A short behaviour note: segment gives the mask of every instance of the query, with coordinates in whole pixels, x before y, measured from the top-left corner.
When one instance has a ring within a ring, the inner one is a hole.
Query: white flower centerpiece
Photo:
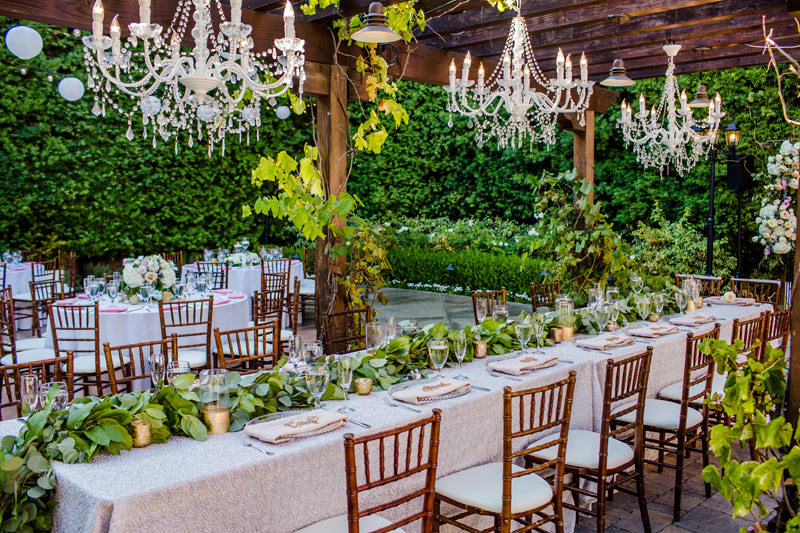
[[[758,225],[758,235],[753,237],[753,242],[757,242],[764,246],[764,254],[765,258],[772,256],[780,261],[795,249],[797,220],[795,211],[792,206],[792,201],[800,183],[800,142],[794,143],[784,140],[777,155],[769,157],[767,165],[767,174],[769,181],[764,187],[766,193],[761,202],[762,206],[756,219]]]
[[[251,252],[235,252],[235,253],[228,255],[225,259],[227,263],[231,266],[249,266],[258,262],[259,258],[258,254]]]
[[[135,259],[128,259],[123,269],[123,279],[119,290],[130,298],[138,297],[139,288],[146,283],[150,283],[156,290],[162,293],[170,293],[176,281],[176,274],[177,268],[172,261],[168,261],[157,255],[140,256]]]

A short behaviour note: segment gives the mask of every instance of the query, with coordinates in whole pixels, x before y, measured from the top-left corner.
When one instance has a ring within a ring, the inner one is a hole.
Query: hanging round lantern
[[[287,106],[280,106],[275,109],[276,114],[279,119],[284,120],[288,118],[291,114],[291,109]]]
[[[40,53],[43,47],[43,42],[41,37],[37,31],[27,26],[14,26],[7,31],[5,35],[5,42],[7,47],[11,53],[23,60],[31,59]]]
[[[84,85],[78,78],[72,77],[66,77],[59,82],[58,87],[58,91],[63,98],[69,101],[77,101],[84,95]]]

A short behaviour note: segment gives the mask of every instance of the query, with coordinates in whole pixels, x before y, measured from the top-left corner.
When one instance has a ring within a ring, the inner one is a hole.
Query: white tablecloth
[[[515,390],[543,385],[565,377],[570,369],[577,372],[571,427],[575,429],[597,428],[602,390],[599,372],[609,357],[618,358],[644,349],[644,344],[612,350],[613,355],[585,351],[567,342],[545,350],[559,355],[563,362],[556,366],[524,376],[522,382],[489,375],[482,360],[464,366],[463,372],[477,385],[492,389],[489,393],[476,390],[460,398],[422,406],[422,414],[388,406],[383,400],[385,391],[365,397],[352,396],[353,418],[372,425],[371,430],[351,425],[331,433],[283,445],[263,445],[275,454],[270,457],[240,444],[249,438],[241,432],[211,437],[202,443],[186,438],[173,438],[166,444],[122,452],[121,456],[100,455],[90,463],[70,465],[53,463],[58,483],[54,530],[66,532],[191,531],[199,532],[238,531],[290,532],[311,523],[346,512],[343,434],[349,432],[358,435],[379,432],[427,415],[434,406],[442,409],[438,478],[484,462],[500,460],[502,452],[502,388],[508,386]],[[683,367],[685,331],[655,342],[648,395],[654,396],[662,386],[680,380]],[[750,318],[764,311],[766,307],[715,306],[710,309],[723,324],[723,339],[729,339],[732,317]],[[379,490],[361,502],[366,506],[395,497],[400,491]],[[17,421],[0,422],[0,434],[16,434],[20,426]],[[456,376],[458,369],[444,369],[445,376]],[[337,409],[341,402],[327,401],[328,408]],[[570,514],[566,530],[571,531],[575,520]],[[709,325],[697,329],[705,332]]]
[[[20,265],[7,265],[6,270],[6,286],[12,288],[12,296],[27,294],[30,292],[30,288],[29,284],[32,280],[32,273],[30,264],[22,264]]]
[[[245,294],[252,298],[253,292],[261,290],[261,275],[262,271],[260,266],[254,267],[231,267],[229,273],[228,288]],[[290,270],[289,291],[293,292],[294,282],[296,278],[302,280],[304,279],[303,263],[298,260],[292,260]],[[195,264],[186,264],[182,270],[182,279],[185,279],[187,271],[192,271],[196,272],[197,268]]]

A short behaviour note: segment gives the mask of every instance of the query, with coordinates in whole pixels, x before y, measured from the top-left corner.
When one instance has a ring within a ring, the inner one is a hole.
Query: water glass
[[[177,282],[173,285],[172,290],[176,298],[179,300],[183,298],[186,287],[184,283],[182,282]]]
[[[102,298],[105,293],[106,289],[106,284],[104,280],[99,280],[99,278],[96,282],[95,297],[96,300],[102,299]]]
[[[468,380],[469,378],[463,374],[462,367],[466,352],[467,343],[466,338],[466,333],[462,330],[455,330],[452,334],[454,353],[459,365],[459,375],[455,376],[455,379],[462,380]]]
[[[631,287],[635,294],[639,294],[643,289],[644,283],[643,279],[637,273],[633,273],[630,278]]]
[[[532,335],[532,325],[530,317],[526,317],[514,323],[515,332],[522,349],[524,351],[527,347]]]
[[[366,343],[366,348],[369,353],[375,353],[380,346],[385,343],[386,332],[384,323],[378,322],[368,322],[365,327]]]
[[[428,343],[428,353],[431,364],[438,372],[437,378],[442,378],[444,377],[441,371],[446,364],[449,353],[449,346],[446,339],[431,339]]]
[[[493,319],[498,322],[501,321],[507,321],[508,317],[508,311],[506,305],[499,304],[494,307],[492,314]]]
[[[400,324],[401,335],[406,336],[413,336],[418,332],[418,328],[417,321],[413,319],[409,319]]]
[[[653,303],[654,311],[660,316],[663,309],[664,303],[664,296],[663,292],[657,292],[651,293],[651,298]]]
[[[341,413],[351,413],[355,411],[354,409],[346,405],[349,400],[349,390],[352,382],[353,374],[353,358],[349,355],[341,355],[338,360],[339,380],[339,384],[344,393],[345,400],[345,405],[337,411]]]
[[[610,320],[615,328],[619,317],[620,310],[619,301],[617,301],[610,305]]]
[[[23,414],[27,415],[35,410],[37,404],[40,385],[38,374],[24,374],[20,376],[20,399],[23,404]]]
[[[651,302],[649,297],[645,295],[639,295],[636,299],[636,305],[638,313],[642,321],[644,321],[650,313],[651,307]]]
[[[302,355],[304,362],[308,365],[312,364],[323,356],[323,348],[321,342],[317,340],[312,342],[303,344]]]
[[[151,286],[146,283],[139,287],[139,295],[141,299],[145,302],[145,309],[149,310],[150,306],[151,290]]]
[[[42,384],[39,390],[39,397],[41,406],[43,407],[48,406],[47,397],[52,394],[52,403],[50,404],[54,410],[64,410],[67,406],[69,402],[67,386],[65,381],[55,381]]]
[[[480,325],[486,317],[488,313],[488,302],[483,299],[479,299],[475,301],[475,306],[478,322]]]
[[[619,301],[619,291],[617,287],[611,286],[606,289],[605,294],[605,299],[609,305],[613,306],[615,304]]]
[[[115,301],[119,293],[119,285],[116,281],[112,281],[107,284],[106,291],[111,303]]]
[[[302,338],[298,335],[291,335],[288,340],[288,358],[293,367],[293,370],[296,371],[299,364],[302,360]]]
[[[308,366],[305,373],[305,378],[308,389],[315,401],[314,408],[321,408],[320,400],[327,388],[330,377],[326,364],[322,363],[313,363]]]
[[[597,323],[598,323],[599,331],[604,331],[611,317],[612,313],[612,306],[606,303],[607,304],[600,304],[595,307],[594,316]]]
[[[165,381],[166,373],[166,358],[164,353],[152,353],[149,357],[149,367],[152,383],[154,387],[158,387],[159,383]]]
[[[531,321],[533,326],[534,334],[536,338],[537,343],[537,348],[535,353],[542,354],[545,352],[541,348],[541,338],[543,334],[545,323],[545,314],[538,312],[532,315]]]
[[[675,292],[675,300],[676,304],[679,308],[680,312],[683,313],[686,307],[687,303],[686,293],[681,289],[677,289]]]
[[[186,361],[171,361],[167,364],[166,375],[167,385],[172,385],[177,377],[181,375],[191,373],[191,369],[189,363]]]
[[[119,286],[123,278],[122,277],[122,273],[120,272],[115,272],[112,274],[112,278],[115,283]]]
[[[394,316],[387,317],[385,325],[386,339],[388,341],[394,340],[398,334],[398,330],[396,321]]]

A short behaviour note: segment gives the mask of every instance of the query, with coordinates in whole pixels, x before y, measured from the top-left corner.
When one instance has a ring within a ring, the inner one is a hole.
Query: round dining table
[[[29,284],[32,280],[32,272],[31,263],[10,264],[6,263],[6,268],[5,287],[12,287],[12,295],[15,296],[27,294],[31,291]]]
[[[228,280],[228,288],[238,292],[243,293],[251,297],[255,291],[259,291],[261,287],[261,276],[262,270],[260,265],[254,266],[241,267],[237,266],[229,267]],[[301,261],[295,259],[291,261],[290,272],[289,289],[292,293],[295,279],[304,280],[304,274],[303,265]],[[185,280],[188,272],[197,272],[197,264],[188,264],[183,266],[182,273],[182,279]]]

